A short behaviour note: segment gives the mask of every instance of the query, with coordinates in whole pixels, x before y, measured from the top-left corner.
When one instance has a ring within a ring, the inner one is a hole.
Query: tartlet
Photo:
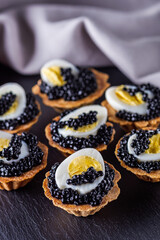
[[[97,99],[103,95],[104,91],[111,85],[107,82],[109,77],[109,76],[94,69],[78,69],[70,63],[63,60],[54,60],[44,65],[41,70],[41,79],[37,83],[32,89],[33,93],[40,96],[42,99],[44,104],[48,106],[52,107],[59,111],[66,109],[70,109],[93,103]]]
[[[159,142],[160,136],[160,129],[152,128],[143,128],[145,129],[137,130],[132,130],[132,131],[121,138],[116,145],[115,154],[121,165],[123,167],[134,174],[139,178],[145,181],[154,182],[159,182],[160,180],[160,146]]]
[[[46,197],[50,199],[54,205],[76,216],[81,216],[86,217],[94,214],[110,202],[117,199],[120,193],[120,190],[117,183],[121,177],[120,173],[110,164],[104,161],[100,153],[94,149],[90,148],[88,149],[83,149],[75,153],[64,160],[60,165],[57,162],[51,169],[51,171],[46,173],[46,177],[43,182],[43,186],[44,192]],[[78,159],[78,164],[75,163]]]
[[[32,134],[25,133],[19,134],[11,134],[0,130],[0,189],[9,191],[17,189],[24,186],[31,181],[36,174],[40,171],[45,168],[47,164],[48,150],[47,146],[46,146],[40,142],[38,142],[37,137]]]
[[[9,83],[2,85],[0,88],[0,130],[5,131],[11,133],[22,133],[23,131],[27,131],[38,121],[39,117],[41,114],[40,104],[36,101],[35,97],[30,93],[26,94],[24,90],[19,84],[15,83]]]
[[[67,156],[67,154],[71,154],[80,149],[89,147],[93,147],[100,151],[106,150],[109,144],[113,141],[115,132],[112,123],[107,122],[107,112],[105,108],[98,105],[88,105],[90,106],[85,106],[73,111],[69,112],[68,111],[64,112],[59,116],[55,117],[52,121],[52,123],[48,124],[45,129],[45,134],[51,146],[59,150]]]
[[[108,116],[110,121],[118,124],[126,131],[130,131],[133,129],[141,129],[147,127],[158,127],[160,123],[160,89],[149,84],[143,84],[139,85],[123,85],[107,89],[106,94],[106,99],[100,104],[108,109]]]

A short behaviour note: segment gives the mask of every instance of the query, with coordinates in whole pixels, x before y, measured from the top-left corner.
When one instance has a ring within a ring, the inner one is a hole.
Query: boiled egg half
[[[61,75],[61,68],[65,68],[63,69],[70,68],[72,72],[72,73],[75,77],[77,76],[79,72],[78,68],[77,68],[71,63],[67,61],[60,59],[56,59],[51,61],[50,61],[45,64],[41,69],[40,73],[41,77],[41,79],[49,85],[53,87],[56,86],[62,86],[66,83]]]
[[[147,112],[147,103],[143,101],[143,97],[141,92],[137,92],[134,96],[131,96],[127,91],[123,90],[124,87],[132,89],[135,89],[136,87],[137,86],[129,85],[119,85],[121,86],[116,86],[108,88],[106,91],[105,95],[106,99],[108,102],[116,111],[125,110],[129,112],[136,113],[143,115],[145,115]],[[153,98],[153,94],[151,91],[147,90],[144,92],[147,93],[149,98]]]
[[[136,133],[130,136],[128,140],[128,144],[127,145],[129,154],[131,154],[135,156],[138,160],[143,162],[152,161],[159,161],[160,159],[160,130],[158,133],[154,135],[150,138],[149,137],[150,145],[149,143],[149,148],[139,155],[136,155],[134,151],[134,148],[132,147],[132,143],[137,137]]]
[[[0,121],[4,121],[4,120],[16,118],[20,116],[23,113],[26,106],[26,95],[24,90],[19,84],[15,83],[6,83],[0,87],[0,98],[7,93],[11,92],[16,95],[16,99],[15,100],[11,106],[8,110],[7,112],[0,116]]]
[[[57,185],[60,189],[69,188],[73,188],[71,189],[76,190],[81,194],[85,194],[91,191],[97,187],[99,183],[103,180],[105,173],[104,161],[101,154],[95,149],[93,148],[86,148],[88,149],[83,149],[78,151],[71,155],[62,162],[58,167],[55,174],[55,178]],[[67,179],[71,179],[74,175],[79,175],[83,173],[84,172],[86,172],[89,167],[93,167],[97,171],[101,171],[103,172],[103,176],[97,177],[93,183],[87,183],[79,185],[74,186],[76,185],[67,184]]]
[[[2,157],[0,157],[0,161],[1,160],[6,164],[11,164],[13,162],[17,162],[21,159],[27,157],[29,154],[29,152],[27,144],[23,141],[22,140],[21,152],[18,158],[17,159],[13,159],[8,161],[6,158]],[[3,131],[0,131],[0,151],[1,151],[6,148],[8,148],[10,142],[13,135],[13,134],[8,133]]]
[[[76,130],[72,129],[74,128],[68,128],[70,127],[66,126],[63,128],[59,128],[58,130],[59,132],[63,137],[72,136],[80,138],[86,138],[90,135],[96,135],[98,130],[99,129],[101,125],[105,124],[107,120],[107,112],[106,108],[98,105],[91,105],[89,106],[85,106],[75,110],[63,117],[60,121],[67,121],[71,118],[77,118],[79,114],[80,115],[84,113],[88,113],[91,111],[97,111],[97,121],[91,124],[80,127]]]

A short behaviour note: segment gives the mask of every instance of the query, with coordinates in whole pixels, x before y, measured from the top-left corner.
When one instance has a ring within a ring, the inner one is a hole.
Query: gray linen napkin
[[[135,9],[131,11],[116,10],[112,9],[83,6],[58,5],[54,4],[36,4],[22,7],[18,7],[0,12],[0,62],[7,64],[17,71],[24,74],[29,74],[38,73],[42,65],[47,61],[57,58],[65,59],[79,66],[104,66],[113,64],[117,67],[132,80],[137,83],[148,82],[154,83],[155,85],[160,86],[160,3],[155,3],[139,10]]]

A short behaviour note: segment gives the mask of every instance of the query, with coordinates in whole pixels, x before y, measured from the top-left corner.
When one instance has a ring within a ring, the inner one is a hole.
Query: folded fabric
[[[111,9],[104,9],[95,7],[46,4],[36,4],[7,10],[0,13],[0,62],[5,63],[17,71],[24,74],[31,74],[38,73],[42,65],[46,62],[52,59],[59,58],[65,59],[79,66],[105,66],[113,64],[117,67],[132,80],[137,83],[150,82],[160,87],[160,7],[160,3],[157,3],[140,10],[126,11],[119,11]]]

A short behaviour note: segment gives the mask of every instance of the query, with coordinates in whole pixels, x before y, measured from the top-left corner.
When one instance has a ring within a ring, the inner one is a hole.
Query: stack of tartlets
[[[30,93],[26,94],[24,90],[19,84],[15,83],[8,83],[1,86],[0,87],[0,130],[3,130],[11,133],[15,133],[19,132],[20,133],[24,131],[27,131],[37,122],[41,112],[39,103],[36,101],[34,96]]]
[[[69,213],[77,216],[81,216],[85,217],[89,215],[92,215],[98,211],[102,208],[109,202],[115,200],[119,196],[120,190],[117,184],[121,177],[119,172],[110,164],[104,162],[102,157],[100,153],[96,150],[92,148],[84,149],[78,151],[67,158],[60,164],[58,163],[54,164],[50,172],[47,172],[46,177],[43,183],[43,187],[45,192],[46,197],[53,201],[54,205],[63,209]]]
[[[31,134],[23,133],[21,135],[13,134],[8,133],[0,130],[0,189],[4,190],[8,190],[8,191],[17,189],[24,186],[33,179],[34,176],[40,171],[45,168],[47,164],[48,148],[42,143],[38,142],[37,137]]]
[[[62,60],[54,60],[47,63],[42,67],[41,72],[41,79],[37,83],[32,89],[33,93],[39,95],[47,106],[50,106],[56,109],[70,109],[80,107],[80,106],[89,104],[93,102],[100,97],[101,97],[105,90],[110,85],[107,81],[109,77],[108,75],[100,72],[94,69],[78,69],[72,64],[66,61]]]
[[[106,92],[106,100],[102,102],[102,106],[105,106],[108,110],[109,120],[113,122],[118,123],[124,130],[129,131],[133,129],[140,129],[146,127],[157,127],[160,123],[160,89],[149,84],[143,84],[138,86],[134,85],[122,85],[114,87],[110,87]]]
[[[61,116],[54,118],[51,124],[48,124],[45,130],[46,136],[48,139],[50,145],[56,148],[64,153],[71,154],[80,149],[89,147],[93,147],[100,151],[107,149],[108,144],[113,140],[115,132],[113,125],[109,122],[107,122],[107,111],[105,108],[98,105],[88,105],[90,106],[85,106],[70,112],[65,112],[61,114]]]

